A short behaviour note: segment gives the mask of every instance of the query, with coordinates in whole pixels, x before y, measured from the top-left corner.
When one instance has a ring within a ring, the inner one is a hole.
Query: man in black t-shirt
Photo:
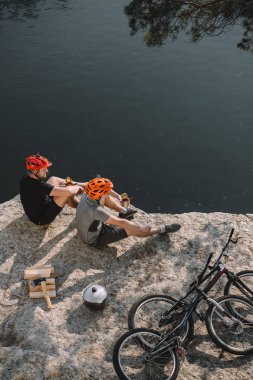
[[[47,178],[48,168],[53,164],[44,157],[38,154],[37,155],[33,155],[26,158],[27,175],[23,176],[20,182],[20,197],[25,213],[32,222],[39,225],[45,225],[51,223],[60,212],[66,204],[71,207],[76,208],[79,202],[75,195],[83,192],[87,183],[71,183],[66,186],[66,181],[57,177],[51,177],[45,182],[46,176]]]

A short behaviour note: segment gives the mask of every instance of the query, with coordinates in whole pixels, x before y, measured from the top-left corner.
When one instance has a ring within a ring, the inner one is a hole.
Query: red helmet
[[[89,181],[85,189],[87,196],[95,200],[107,194],[113,187],[113,185],[111,181],[105,178],[94,178],[93,180]]]
[[[32,155],[27,157],[26,160],[26,166],[27,170],[39,170],[43,168],[47,168],[51,166],[53,164],[47,160],[48,159],[38,154],[35,155]]]

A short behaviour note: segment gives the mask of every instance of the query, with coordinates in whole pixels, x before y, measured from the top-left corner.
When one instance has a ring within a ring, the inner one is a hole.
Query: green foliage
[[[140,30],[144,30],[144,42],[150,47],[164,45],[166,38],[176,39],[180,33],[184,32],[190,36],[192,41],[195,42],[207,36],[217,36],[228,31],[235,25],[240,23],[244,31],[242,39],[237,46],[244,50],[249,50],[253,52],[253,0],[198,0],[194,1],[180,0],[133,0],[125,8],[125,13],[128,17],[132,36]]]

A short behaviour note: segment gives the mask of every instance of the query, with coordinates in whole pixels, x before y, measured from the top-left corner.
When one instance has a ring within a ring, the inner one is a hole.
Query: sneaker
[[[161,233],[160,234],[162,235],[168,233],[172,233],[178,231],[181,227],[181,225],[179,224],[169,224],[171,225],[166,224],[165,226],[164,224],[165,230],[165,231]]]
[[[131,208],[127,208],[127,213],[123,214],[125,213],[119,213],[118,217],[122,219],[126,219],[130,220],[133,219],[133,215],[138,212],[137,211],[137,210]]]

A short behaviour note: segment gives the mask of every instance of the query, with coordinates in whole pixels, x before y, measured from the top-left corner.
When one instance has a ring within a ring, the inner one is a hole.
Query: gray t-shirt
[[[78,232],[80,236],[86,243],[90,244],[94,243],[98,236],[100,232],[102,227],[102,223],[106,222],[110,216],[110,213],[102,206],[96,201],[92,201],[88,199],[86,193],[84,193],[81,199],[77,208],[76,215],[76,225]]]

